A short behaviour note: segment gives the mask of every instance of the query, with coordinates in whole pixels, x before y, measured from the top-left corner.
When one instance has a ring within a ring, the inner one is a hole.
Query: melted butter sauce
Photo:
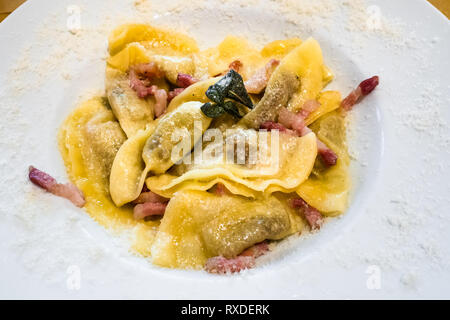
[[[85,131],[88,122],[97,114],[105,109],[101,98],[95,98],[85,101],[75,109],[65,121],[59,131],[58,140],[59,146],[70,180],[84,193],[86,200],[86,204],[84,208],[92,218],[107,229],[117,233],[129,232],[133,240],[132,250],[147,257],[150,253],[150,245],[159,225],[159,221],[152,221],[146,222],[133,219],[133,209],[131,205],[127,205],[119,208],[115,206],[110,197],[108,191],[108,176],[104,174],[101,169],[101,159],[92,155],[91,148],[91,142]]]

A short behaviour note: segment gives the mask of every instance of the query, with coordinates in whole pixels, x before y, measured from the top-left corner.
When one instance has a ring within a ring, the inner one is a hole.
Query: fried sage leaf
[[[206,96],[210,99],[218,104],[223,104],[226,98],[234,100],[250,108],[253,108],[253,104],[247,92],[241,75],[232,69],[230,69],[228,73],[220,80],[216,83],[208,88],[206,92]]]
[[[215,104],[208,102],[201,106],[201,110],[207,117],[212,118],[216,118],[224,114],[226,111],[223,106],[222,104]]]
[[[235,105],[237,104],[232,101],[227,101],[222,105],[224,110],[228,113],[239,119],[243,117],[240,113],[238,107]]]
[[[238,104],[249,108],[253,108],[253,104],[246,90],[242,77],[234,70],[230,69],[230,71],[221,79],[216,83],[209,87],[205,94],[208,98],[214,102],[214,103],[209,102],[204,104],[201,109],[205,115],[211,118],[216,118],[222,115],[226,112],[237,118],[241,118],[244,116],[240,114]]]

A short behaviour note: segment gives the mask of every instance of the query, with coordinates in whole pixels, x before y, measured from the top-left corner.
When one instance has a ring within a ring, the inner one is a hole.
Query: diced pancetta
[[[210,273],[221,274],[236,273],[246,269],[254,268],[255,264],[255,258],[250,256],[239,256],[235,258],[229,259],[222,256],[216,256],[218,257],[209,258],[205,265],[205,270]]]
[[[31,166],[29,168],[29,179],[32,183],[49,192],[57,196],[63,197],[69,200],[78,207],[83,207],[86,202],[83,193],[74,185],[70,183],[64,184],[59,183],[52,177],[48,174]]]
[[[296,114],[283,107],[280,111],[278,119],[279,123],[271,122],[266,122],[261,125],[259,129],[274,130],[278,130],[281,132],[294,135],[303,136],[313,131],[305,125],[304,119],[306,114],[306,117],[320,105],[312,102],[308,103],[308,107],[304,109],[305,111]],[[335,152],[326,146],[321,140],[317,138],[317,144],[318,152],[324,164],[328,166],[332,166],[337,163],[338,157]],[[294,130],[288,129],[290,128]]]
[[[296,134],[291,130],[286,128],[283,124],[275,122],[269,121],[265,121],[267,122],[262,123],[260,127],[260,129],[266,130],[269,131],[273,130],[277,130],[281,132],[292,134]]]
[[[243,66],[243,64],[240,60],[236,60],[230,63],[228,68],[229,68],[230,71],[231,69],[237,72],[237,73],[241,73],[240,72]]]
[[[158,78],[162,78],[164,75],[163,71],[159,69],[159,68],[156,63],[152,62],[148,63],[142,64],[137,64],[131,67],[130,70],[133,70],[138,74],[142,76],[147,79]]]
[[[174,98],[184,91],[186,89],[184,88],[176,88],[174,89],[170,91],[169,91],[168,95],[168,99],[167,99],[169,103],[173,98]]]
[[[182,88],[186,88],[197,82],[198,82],[198,80],[188,74],[179,73],[177,77],[176,84],[178,87]]]
[[[338,157],[334,151],[329,148],[319,139],[317,139],[317,144],[318,152],[321,157],[321,158],[325,165],[329,166],[333,166],[337,163]],[[301,131],[300,135],[303,136],[313,131],[306,126],[305,125]]]
[[[243,66],[243,63],[239,60],[234,60],[229,64],[228,69],[219,74],[215,75],[215,77],[219,76],[223,76],[227,74],[230,70],[233,70],[237,72],[237,73],[241,73],[240,72]]]
[[[132,202],[135,204],[141,204],[147,202],[156,202],[165,203],[169,201],[169,199],[161,196],[155,193],[150,191],[145,191],[147,192],[142,192],[137,199]]]
[[[144,98],[151,94],[151,92],[152,92],[150,87],[147,87],[146,82],[140,79],[137,73],[134,69],[130,69],[129,74],[130,87],[136,92],[139,98]]]
[[[315,111],[319,108],[321,104],[316,100],[307,100],[303,105],[299,112],[299,114],[303,116],[304,119],[306,119],[311,113]]]
[[[165,113],[167,106],[168,98],[168,94],[166,90],[165,89],[161,89],[154,85],[150,88],[152,88],[152,95],[153,93],[156,101],[154,107],[154,113],[156,118],[160,117],[161,115]]]
[[[139,64],[135,65],[130,68],[129,73],[130,87],[135,90],[139,98],[145,98],[150,95],[154,95],[156,102],[154,108],[155,117],[161,116],[165,111],[167,106],[168,98],[168,94],[166,90],[158,88],[156,85],[151,85],[151,80],[155,78],[159,78],[164,76],[163,72],[159,69],[155,63],[151,62],[146,64]]]
[[[221,196],[228,194],[230,193],[223,183],[218,183],[213,187],[213,191],[216,195]]]
[[[302,210],[303,214],[311,228],[312,229],[319,229],[323,222],[323,218],[321,213],[316,209],[313,207],[309,205],[301,198],[295,198],[291,200],[291,204],[293,208],[300,209]]]
[[[138,97],[143,98],[147,97],[149,95],[153,94],[153,91],[150,86],[151,80],[155,78],[160,78],[164,76],[164,74],[158,67],[155,63],[151,62],[146,64],[138,64],[130,67],[129,73],[130,87],[137,92]]]
[[[167,203],[155,202],[144,202],[146,203],[137,204],[134,208],[133,215],[134,219],[138,220],[143,219],[150,216],[159,216],[164,215],[167,205]]]
[[[257,244],[256,244],[242,252],[239,256],[251,256],[255,258],[257,258],[265,254],[270,250],[269,247],[268,243],[265,241],[262,242]]]
[[[296,117],[295,113],[294,113],[283,107],[284,108],[281,108],[278,116],[278,120],[279,124],[280,124],[286,128],[292,128],[293,122],[294,122]]]
[[[323,142],[318,139],[317,140],[318,152],[326,166],[332,166],[336,165],[338,158],[337,154],[332,150],[326,146]]]
[[[264,67],[256,71],[244,84],[246,89],[248,93],[254,94],[258,94],[262,92],[265,88],[272,74],[278,65],[279,65],[280,61],[275,59],[271,59]]]
[[[358,103],[362,98],[370,93],[376,88],[379,83],[379,78],[378,76],[374,76],[372,77],[367,79],[361,82],[356,89],[355,89],[341,102],[341,106],[343,109],[348,111],[352,109],[354,105]]]
[[[233,273],[239,272],[243,270],[253,268],[256,263],[255,259],[263,255],[269,251],[268,243],[264,241],[253,246],[245,250],[239,255],[237,257],[228,259],[222,256],[219,256],[208,259],[205,265],[205,270],[210,273],[222,274]]]
[[[287,128],[291,128],[300,134],[305,126],[306,125],[305,120],[309,115],[320,107],[320,103],[315,100],[307,100],[303,105],[301,110],[297,113],[292,112],[283,107],[280,111],[278,121],[282,124]]]

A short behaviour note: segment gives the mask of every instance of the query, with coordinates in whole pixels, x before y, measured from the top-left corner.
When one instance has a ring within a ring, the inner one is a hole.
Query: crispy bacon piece
[[[130,87],[136,92],[139,98],[144,98],[151,94],[151,88],[146,86],[146,82],[140,79],[137,73],[134,69],[130,69],[129,74]]]
[[[48,174],[35,168],[31,165],[29,168],[29,179],[32,183],[49,192],[57,196],[63,197],[69,200],[78,207],[83,207],[86,201],[85,201],[83,193],[74,185],[70,183],[64,184],[57,183],[55,179]]]
[[[244,84],[246,89],[248,93],[257,94],[261,93],[265,88],[272,74],[278,65],[279,65],[280,61],[275,59],[271,59],[264,67],[258,70],[253,74],[251,78],[247,80]]]
[[[309,115],[320,107],[320,103],[315,100],[307,100],[303,105],[301,110],[297,113],[292,112],[283,107],[280,111],[278,121],[286,127],[291,128],[300,134],[306,125],[305,120]]]
[[[210,273],[222,274],[233,273],[239,272],[245,269],[249,269],[254,267],[256,263],[255,259],[263,255],[269,251],[268,243],[264,241],[265,242],[258,243],[242,252],[241,254],[234,258],[228,259],[222,256],[219,256],[208,259],[205,265],[205,270]]]
[[[229,72],[229,70],[233,70],[237,72],[237,73],[241,73],[240,72],[243,66],[243,63],[239,60],[234,60],[229,64],[228,69],[219,74],[215,75],[215,77],[219,76],[223,76]]]
[[[157,202],[164,203],[169,201],[169,199],[161,196],[153,192],[149,191],[144,191],[146,192],[142,192],[137,199],[132,202],[135,204],[141,204],[147,202]]]
[[[354,105],[358,103],[362,98],[370,93],[376,88],[379,83],[379,78],[378,76],[374,76],[361,82],[356,89],[355,89],[341,102],[341,106],[343,109],[348,111],[352,109]]]
[[[190,75],[189,74],[179,73],[177,76],[176,85],[181,88],[186,88],[199,81],[200,80],[196,79]]]
[[[289,134],[303,136],[311,132],[312,132],[305,124],[304,119],[312,112],[317,109],[320,104],[312,100],[306,102],[304,106],[300,112],[296,114],[283,107],[280,111],[278,119],[280,123],[270,122],[266,122],[261,125],[259,129],[274,130],[278,130]],[[337,163],[338,156],[319,139],[317,137],[317,142],[318,152],[325,165],[332,166]],[[293,130],[287,129],[292,128]]]
[[[313,207],[309,205],[301,198],[295,198],[291,200],[291,206],[294,208],[303,210],[303,213],[311,228],[312,229],[319,229],[323,222],[323,218],[321,214],[318,210]]]
[[[177,77],[176,84],[179,88],[175,88],[168,93],[167,101],[169,102],[178,95],[191,85],[199,81],[191,76],[187,74],[179,73]]]
[[[307,100],[303,105],[299,113],[305,119],[313,112],[317,110],[320,106],[321,104],[316,100]]]
[[[149,95],[154,94],[150,86],[149,88],[150,81],[155,78],[160,78],[164,76],[163,72],[162,72],[154,62],[151,62],[146,64],[138,64],[131,67],[129,71],[130,87],[135,90],[140,98],[144,98]]]
[[[217,183],[214,187],[213,191],[216,195],[221,196],[225,195],[230,193],[223,183]]]
[[[164,76],[164,74],[153,61],[146,64],[139,64],[135,65],[130,68],[129,73],[130,87],[135,90],[139,98],[145,98],[150,95],[155,95],[156,100],[155,113],[157,117],[163,113],[167,104],[167,93],[164,89],[160,89],[154,85],[150,86],[152,79],[156,78],[160,78]],[[165,98],[163,102],[163,100],[165,94]]]
[[[156,78],[160,78],[164,76],[164,74],[162,70],[160,70],[156,63],[152,62],[148,63],[142,64],[137,64],[131,67],[130,69],[134,70],[136,73],[148,79]]]
[[[318,151],[318,152],[326,166],[332,166],[336,165],[338,158],[338,157],[335,152],[327,147],[323,142],[318,139],[317,141]]]
[[[352,109],[355,104],[361,99],[362,95],[362,91],[360,87],[358,86],[355,90],[351,91],[349,95],[341,101],[341,106],[343,109],[348,111]]]
[[[239,256],[251,256],[255,258],[257,258],[263,255],[269,251],[269,246],[267,242],[265,241],[258,243],[242,252]]]
[[[164,215],[167,204],[170,199],[161,196],[153,192],[149,191],[147,187],[144,185],[142,192],[137,199],[132,202],[132,203],[137,205],[134,208],[134,219],[143,219],[150,216]]]
[[[289,133],[291,134],[295,133],[293,131],[286,128],[283,124],[270,121],[265,121],[267,122],[262,123],[260,127],[260,129],[263,129],[269,131],[274,130],[278,130],[281,132]]]
[[[152,89],[152,95],[153,93],[156,101],[156,102],[154,106],[154,111],[156,119],[157,118],[161,116],[161,115],[165,113],[167,107],[168,95],[167,91],[163,89],[158,88],[155,84],[151,87]]]
[[[168,95],[168,99],[167,99],[169,103],[173,98],[174,98],[184,91],[186,89],[184,88],[176,88],[174,89],[170,91],[169,91]]]
[[[167,205],[167,203],[155,202],[146,202],[144,203],[138,204],[134,207],[133,214],[134,219],[138,220],[143,219],[149,216],[162,215],[164,215]]]
[[[218,257],[209,258],[205,265],[205,270],[210,273],[223,274],[240,272],[240,271],[253,268],[255,265],[255,258],[250,256],[239,256],[235,258],[229,259],[222,256],[216,256]]]
[[[243,64],[240,60],[236,60],[230,63],[228,68],[229,68],[230,71],[231,69],[237,72],[237,73],[241,73],[240,72],[243,66]]]
[[[283,107],[280,110],[278,117],[279,124],[280,124],[286,128],[292,128],[292,126],[296,118],[296,114]]]
[[[322,159],[325,165],[330,166],[332,166],[336,164],[338,157],[334,152],[334,151],[329,148],[319,139],[317,139],[317,144],[318,152]],[[313,131],[306,126],[301,130],[300,136],[303,136]]]

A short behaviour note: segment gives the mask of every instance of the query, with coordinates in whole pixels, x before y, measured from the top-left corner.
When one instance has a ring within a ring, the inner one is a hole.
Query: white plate
[[[449,169],[450,29],[448,20],[425,1],[381,1],[366,3],[359,1],[202,1],[153,1],[150,10],[145,1],[93,1],[66,0],[62,1],[29,0],[0,25],[0,178],[2,183],[0,203],[0,298],[235,298],[450,298],[450,240]],[[200,272],[161,269],[127,252],[127,242],[108,233],[94,222],[83,212],[66,201],[40,191],[27,181],[27,166],[32,164],[55,175],[61,181],[68,179],[55,141],[57,128],[79,100],[103,91],[104,64],[108,31],[126,21],[143,21],[185,30],[197,38],[201,47],[215,45],[228,34],[242,35],[258,43],[295,36],[303,38],[312,36],[320,41],[327,64],[335,71],[336,79],[331,86],[345,93],[363,79],[378,73],[381,81],[379,88],[353,111],[350,143],[353,157],[354,189],[351,208],[341,218],[330,221],[319,233],[287,242],[257,268],[236,276],[220,277]],[[81,30],[74,34],[67,29],[76,25],[79,12]],[[288,3],[297,3],[296,8],[286,7]]]

